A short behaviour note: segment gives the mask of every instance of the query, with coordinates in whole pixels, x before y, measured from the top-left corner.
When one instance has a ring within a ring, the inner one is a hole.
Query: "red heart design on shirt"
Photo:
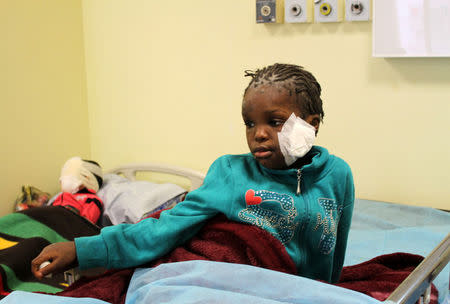
[[[245,200],[247,205],[257,205],[261,203],[262,202],[262,198],[257,196],[255,196],[255,191],[251,189],[249,191],[248,189],[245,195]]]

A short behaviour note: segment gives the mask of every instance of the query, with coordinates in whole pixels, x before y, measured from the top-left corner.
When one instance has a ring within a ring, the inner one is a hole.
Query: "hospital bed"
[[[125,303],[159,302],[154,298],[157,293],[171,303],[210,302],[214,299],[233,302],[276,303],[324,303],[324,295],[334,298],[334,303],[383,303],[361,293],[324,283],[253,266],[206,261],[189,261],[159,265],[154,268],[143,268],[135,271],[131,280]],[[445,211],[425,207],[409,206],[390,203],[356,199],[352,225],[350,232],[344,266],[356,265],[377,257],[399,252],[415,254],[426,257],[394,291],[384,302],[389,303],[428,303],[430,292],[430,286],[432,282],[439,292],[438,303],[448,303],[449,286],[450,232],[450,214]],[[108,188],[108,179],[116,189],[119,182],[132,185],[129,191],[138,198],[147,181],[141,181],[148,178],[167,179],[168,175],[187,179],[188,183],[175,181],[188,191],[193,190],[201,185],[204,174],[189,169],[167,165],[146,163],[128,165],[111,170],[105,180]],[[80,303],[77,299],[57,297],[18,291],[4,298],[0,303]],[[155,206],[153,201],[150,210],[139,209],[139,215],[134,214],[134,219],[144,216]],[[98,195],[121,197],[129,195],[123,193],[117,194],[105,192]],[[88,303],[106,303],[95,299],[82,299]],[[157,206],[165,205],[168,201],[159,201]],[[106,198],[105,204],[110,204]],[[181,197],[183,193],[176,193]],[[111,217],[104,222],[111,221]]]

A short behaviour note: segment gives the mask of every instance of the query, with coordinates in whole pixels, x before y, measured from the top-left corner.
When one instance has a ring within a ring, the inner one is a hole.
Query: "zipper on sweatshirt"
[[[297,187],[296,194],[299,195],[301,194],[301,169],[298,169],[297,172]]]
[[[299,233],[299,243],[306,243],[307,235],[308,228],[310,224],[310,218],[309,211],[310,213],[309,203],[308,199],[304,192],[302,193],[301,189],[302,177],[302,170],[297,168],[297,189],[296,193],[299,198],[299,203],[303,205],[304,209],[301,213],[301,225]],[[306,263],[310,258],[305,250],[301,252],[298,262],[300,269],[307,267]]]

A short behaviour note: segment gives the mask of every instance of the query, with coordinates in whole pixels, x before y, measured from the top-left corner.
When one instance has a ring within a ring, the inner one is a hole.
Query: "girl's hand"
[[[44,248],[41,252],[36,258],[32,260],[31,265],[31,270],[33,274],[36,278],[41,279],[47,275],[52,273],[61,272],[76,266],[76,249],[75,244],[72,240],[72,242],[63,242],[51,244]],[[40,265],[47,261],[51,263],[40,269]]]

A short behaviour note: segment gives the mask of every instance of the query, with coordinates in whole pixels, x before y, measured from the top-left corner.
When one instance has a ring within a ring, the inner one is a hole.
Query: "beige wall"
[[[59,171],[65,160],[74,155],[90,157],[90,145],[86,93],[81,7],[81,0],[0,0],[0,134],[1,140],[0,163],[0,216],[11,212],[14,200],[19,193],[21,185],[28,184],[53,193],[58,190]]]
[[[221,154],[247,152],[240,114],[242,93],[248,81],[242,71],[277,62],[297,63],[312,71],[322,83],[326,117],[319,134],[318,144],[328,147],[331,152],[343,157],[353,168],[358,196],[362,198],[431,206],[450,209],[450,189],[449,117],[450,111],[450,58],[418,59],[377,59],[371,57],[371,23],[299,24],[262,25],[255,23],[255,0],[212,1],[84,0],[83,4],[88,84],[88,95],[93,157],[110,167],[126,162],[157,161],[187,166],[205,171],[211,162]]]
[[[377,59],[371,57],[371,23],[303,24],[260,25],[255,23],[255,0],[233,0],[230,12],[221,1],[79,0],[0,0],[1,33],[7,43],[0,48],[1,156],[2,184],[0,214],[8,212],[21,184],[31,184],[49,191],[56,191],[59,169],[67,158],[76,154],[98,160],[106,168],[129,162],[156,161],[181,165],[204,171],[215,158],[222,154],[247,152],[240,108],[242,93],[248,81],[242,71],[277,62],[298,63],[312,71],[322,84],[325,104],[325,123],[319,132],[318,143],[348,161],[353,168],[358,196],[363,198],[430,206],[450,209],[450,149],[448,140],[450,105],[450,59]],[[84,66],[83,43],[86,49],[86,83]]]

